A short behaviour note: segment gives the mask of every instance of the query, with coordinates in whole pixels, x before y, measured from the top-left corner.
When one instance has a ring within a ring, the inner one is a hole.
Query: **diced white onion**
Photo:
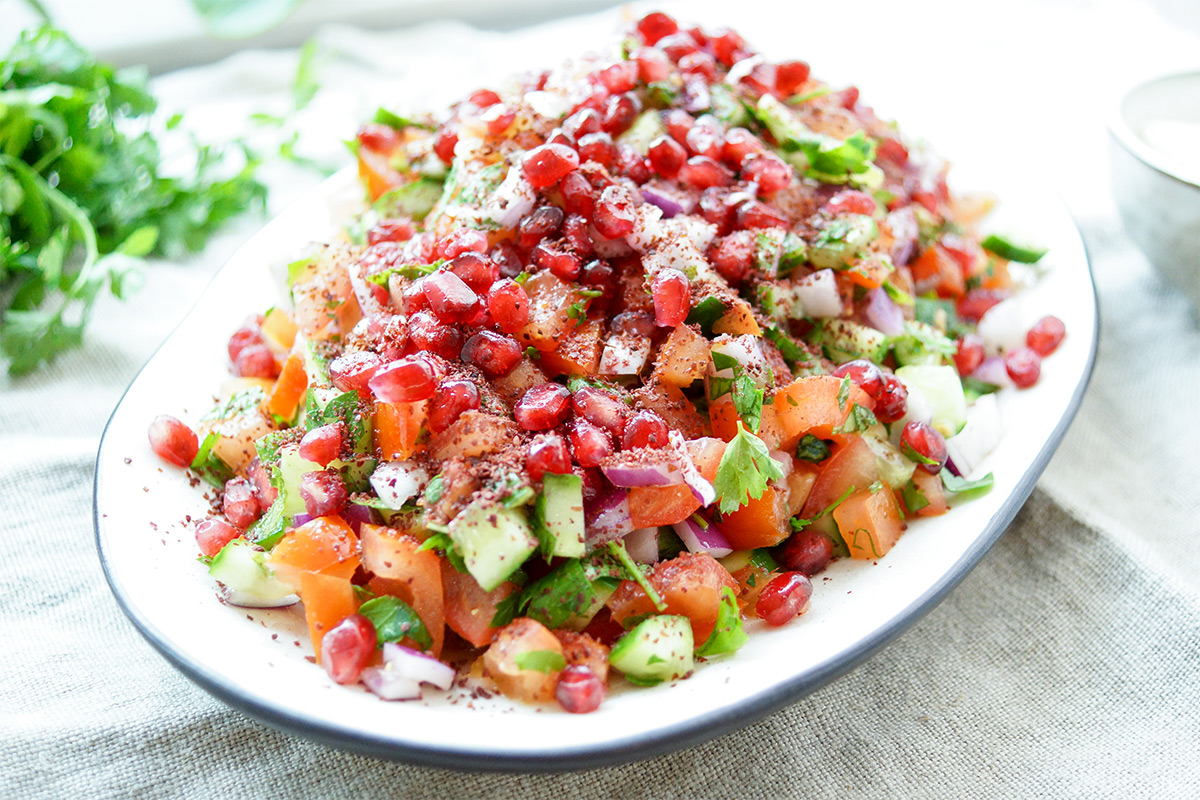
[[[815,318],[831,318],[840,316],[844,308],[833,271],[825,268],[796,282],[794,289],[795,296],[803,306],[806,315]]]
[[[534,113],[546,119],[555,120],[562,118],[569,112],[571,105],[566,97],[556,92],[544,91],[534,91],[526,94],[524,99],[526,103]]]
[[[602,375],[638,375],[645,367],[650,354],[651,344],[647,338],[631,342],[629,336],[612,336],[606,342],[600,362],[599,370]]]
[[[410,461],[385,462],[378,465],[370,478],[371,485],[380,499],[390,508],[398,510],[410,499],[418,495],[429,482],[430,476],[424,468]]]
[[[1014,297],[999,303],[987,311],[979,321],[977,331],[990,353],[1002,353],[1025,345],[1026,335],[1030,325],[1023,305]]]
[[[416,682],[398,673],[389,664],[382,667],[368,667],[363,670],[360,676],[361,681],[371,691],[382,699],[391,701],[402,700],[420,699],[422,695],[420,685]]]
[[[968,410],[967,423],[959,433],[945,440],[948,455],[963,476],[969,476],[983,460],[996,448],[1003,436],[1003,427],[997,397],[993,394],[980,396]]]
[[[429,684],[443,690],[449,689],[453,684],[456,674],[454,668],[444,663],[431,655],[391,642],[386,642],[383,646],[383,657],[386,667],[392,669],[397,673],[417,683]]]
[[[659,559],[658,534],[658,527],[652,527],[632,531],[623,538],[628,553],[633,560],[644,563],[657,563]]]
[[[521,169],[513,167],[509,169],[504,180],[490,197],[483,209],[484,214],[503,228],[515,227],[534,207],[537,197],[536,191],[525,178]]]

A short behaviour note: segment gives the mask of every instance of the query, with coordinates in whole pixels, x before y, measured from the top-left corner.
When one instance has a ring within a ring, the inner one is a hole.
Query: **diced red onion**
[[[429,684],[443,690],[449,689],[453,684],[456,674],[455,669],[431,655],[393,642],[388,642],[383,645],[383,658],[386,665],[401,675],[418,683]]]
[[[683,481],[689,488],[694,496],[706,507],[716,501],[716,492],[711,483],[700,474],[686,448],[686,444],[682,434],[672,429],[669,433],[669,441],[673,450],[679,455],[683,466]]]
[[[843,310],[842,300],[833,271],[829,268],[817,272],[798,281],[794,288],[794,293],[803,306],[807,315],[816,318],[827,318],[840,316]]]
[[[295,594],[289,594],[279,598],[268,600],[246,592],[235,590],[221,586],[221,600],[229,605],[248,608],[277,608],[290,606],[296,604],[300,598]]]
[[[652,527],[635,530],[625,536],[624,541],[628,553],[633,560],[644,563],[657,563],[659,559],[658,528]]]
[[[1003,356],[988,356],[971,375],[975,379],[1005,388],[1012,388],[1013,384],[1005,366]]]
[[[698,516],[694,515],[672,526],[690,552],[705,552],[716,558],[721,558],[731,553],[733,548],[715,524]],[[698,523],[697,518],[703,521]]]
[[[292,523],[293,527],[298,527],[311,521],[313,517],[305,512],[301,512],[294,515]]]
[[[590,550],[621,538],[633,530],[630,507],[628,501],[628,493],[622,489],[615,489],[585,504],[586,547]]]
[[[420,685],[415,681],[398,673],[395,669],[388,666],[382,667],[365,667],[360,676],[361,681],[372,692],[382,699],[390,701],[420,699],[422,695]]]
[[[897,336],[903,333],[905,329],[904,325],[905,319],[902,311],[883,288],[874,288],[867,293],[868,300],[865,310],[865,316],[868,323],[876,329],[889,336]]]
[[[662,452],[662,459],[644,463],[641,457],[622,461],[620,456],[614,456],[612,461],[602,465],[601,470],[614,486],[628,488],[677,485],[685,482],[683,464],[668,451]]]
[[[641,191],[644,200],[662,210],[662,218],[669,219],[678,214],[683,212],[683,206],[678,201],[659,190],[648,187],[643,187]]]
[[[894,264],[898,266],[906,265],[911,259],[918,243],[919,229],[916,217],[911,207],[907,206],[889,214],[887,218],[887,223],[891,230],[894,240],[890,255]]]
[[[782,476],[773,483],[779,484],[785,482],[787,478],[792,472],[794,468],[794,462],[791,456],[787,452],[780,450],[775,450],[770,452],[770,456],[779,466]]]
[[[381,521],[381,517],[375,509],[362,505],[354,503],[350,503],[345,506],[342,514],[343,518],[349,525],[356,535],[360,533],[361,524],[377,524]]]

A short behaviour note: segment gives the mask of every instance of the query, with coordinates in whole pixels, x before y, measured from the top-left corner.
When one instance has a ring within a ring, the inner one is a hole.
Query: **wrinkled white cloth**
[[[674,7],[679,16],[735,26],[770,55],[808,58],[819,75],[899,99],[880,113],[898,116],[908,131],[943,130],[946,142],[982,136],[1067,200],[1085,236],[1099,289],[1103,329],[1095,375],[1076,421],[1025,509],[979,566],[937,609],[864,665],[807,698],[737,733],[655,760],[589,772],[543,775],[460,774],[362,758],[278,733],[221,704],[176,672],[134,631],[107,589],[95,550],[91,518],[92,467],[103,423],[131,379],[234,247],[260,223],[249,219],[188,263],[154,265],[142,293],[126,305],[102,301],[85,345],[34,376],[0,385],[0,797],[663,797],[1200,797],[1200,438],[1189,415],[1200,387],[1200,331],[1184,301],[1160,282],[1120,229],[1107,179],[1103,122],[1121,87],[1156,72],[1195,65],[1200,39],[1168,24],[1142,3],[1063,0],[966,6],[949,0],[853,3]],[[322,90],[299,118],[301,154],[325,161],[345,160],[337,144],[381,102],[418,107],[606,41],[620,16],[614,12],[501,36],[446,23],[387,34],[332,27],[321,33]],[[285,113],[297,52],[247,52],[225,62],[160,78],[155,87],[168,107],[184,108],[196,130],[227,130],[254,111]],[[320,178],[314,172],[278,165],[269,170],[274,211]]]

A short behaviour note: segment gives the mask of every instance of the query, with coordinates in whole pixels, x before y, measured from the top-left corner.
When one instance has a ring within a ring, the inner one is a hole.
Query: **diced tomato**
[[[747,504],[738,507],[734,512],[722,513],[721,530],[735,549],[749,549],[774,546],[791,534],[785,494],[768,486],[760,498],[750,498]]]
[[[608,672],[608,660],[609,648],[599,641],[588,634],[562,630],[555,630],[554,634],[562,644],[564,656],[569,666],[584,666],[589,668],[602,682],[607,680]]]
[[[851,381],[844,403],[839,404],[838,398],[843,386],[843,380],[832,376],[809,376],[800,378],[777,391],[772,405],[780,431],[779,449],[793,450],[804,434],[811,434],[821,439],[844,440],[844,435],[834,433],[834,429],[844,424],[855,404],[874,409],[874,400]]]
[[[711,482],[715,480],[720,461],[726,449],[726,442],[720,439],[711,437],[701,437],[687,441],[686,448],[696,468],[705,479]]]
[[[420,551],[421,542],[415,537],[387,527],[364,523],[360,527],[363,567],[373,574],[368,586],[378,593],[396,596],[412,607],[428,631],[433,641],[430,651],[435,657],[440,656],[444,639],[445,618],[440,560],[432,551]]]
[[[265,315],[262,327],[262,333],[269,346],[276,346],[282,351],[287,351],[292,348],[298,329],[296,325],[286,312],[278,308],[273,308]]]
[[[505,582],[490,592],[485,592],[471,575],[459,572],[444,559],[441,563],[441,576],[444,595],[444,609],[446,624],[456,633],[475,647],[482,647],[488,645],[498,630],[490,625],[499,603],[520,588],[515,583]]]
[[[926,291],[932,288],[940,297],[961,297],[965,292],[965,278],[959,263],[940,246],[935,244],[926,249],[909,265],[917,291]]]
[[[287,359],[268,397],[266,408],[268,412],[289,421],[295,416],[296,410],[307,389],[307,378],[303,358],[293,352]]]
[[[733,572],[732,577],[739,583],[738,604],[743,614],[751,617],[756,616],[755,607],[759,594],[771,579],[773,574],[754,563],[750,563],[740,569]]]
[[[268,561],[278,579],[293,586],[298,586],[302,572],[314,572],[349,579],[359,567],[358,541],[352,529],[340,516],[332,515],[314,519],[286,533],[272,551]]]
[[[815,481],[801,512],[802,517],[811,518],[831,505],[848,492],[863,490],[879,479],[877,463],[873,452],[861,436],[852,436],[847,443],[839,448],[825,463]]]
[[[543,371],[550,375],[594,375],[598,372],[599,362],[603,347],[602,341],[603,325],[600,320],[590,320],[578,326],[571,326],[561,340],[556,349],[543,352],[539,364]]]
[[[794,460],[794,467],[787,479],[788,490],[787,507],[788,516],[794,516],[800,512],[812,490],[820,470],[816,465],[806,461]]]
[[[352,584],[348,578],[316,572],[301,572],[298,579],[298,590],[304,606],[305,615],[313,647],[319,664],[321,656],[321,641],[327,632],[348,616],[357,612],[358,603]]]
[[[682,521],[699,509],[701,503],[685,484],[669,486],[633,488],[629,490],[629,502],[632,523],[635,529],[675,524]]]
[[[912,479],[914,484],[928,502],[929,504],[915,511],[905,510],[909,515],[924,516],[935,516],[945,513],[948,509],[942,482],[939,474],[933,474],[920,469],[914,472]]]
[[[411,403],[392,403],[376,402],[373,418],[375,441],[381,456],[386,460],[403,460],[409,458],[419,449],[418,442],[422,428],[427,418],[428,401],[423,400]]]
[[[563,645],[543,624],[528,618],[519,618],[500,630],[483,657],[484,670],[506,697],[527,702],[546,702],[552,700],[560,670],[524,669],[517,665],[517,656],[523,653],[542,651],[563,654]]]
[[[381,195],[405,182],[404,176],[389,165],[389,155],[364,147],[359,147],[358,154],[358,173],[366,186],[369,197],[373,201],[378,199]]]
[[[754,336],[762,336],[761,329],[754,317],[751,307],[746,301],[738,299],[731,306],[713,325],[713,334],[727,334],[734,336],[746,334]]]
[[[665,613],[687,616],[692,624],[695,645],[699,646],[708,638],[715,626],[720,604],[720,593],[724,586],[738,592],[738,584],[721,564],[705,553],[684,553],[674,559],[660,563],[650,578],[650,582],[667,606]],[[659,612],[639,585],[632,581],[623,581],[608,602],[614,620],[620,623],[632,617]]]
[[[858,559],[876,559],[885,555],[898,540],[904,529],[904,522],[894,495],[888,487],[882,486],[873,491],[866,489],[855,492],[833,511],[833,517],[852,557]]]

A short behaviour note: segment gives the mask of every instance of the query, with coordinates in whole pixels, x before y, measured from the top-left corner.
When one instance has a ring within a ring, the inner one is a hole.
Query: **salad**
[[[472,94],[439,116],[405,117],[382,109],[353,142],[368,203],[341,241],[323,244],[287,267],[290,302],[254,317],[227,341],[235,379],[216,408],[192,426],[163,415],[149,426],[154,452],[219,488],[219,508],[194,529],[202,560],[233,606],[303,608],[316,660],[338,684],[362,684],[384,699],[407,699],[467,679],[530,703],[556,702],[568,712],[593,712],[617,679],[643,686],[685,678],[705,659],[730,656],[756,628],[792,624],[814,599],[813,577],[836,558],[880,560],[919,517],[938,515],[992,485],[976,468],[1001,437],[997,390],[1032,386],[1066,332],[1054,316],[1027,325],[1016,293],[1045,252],[975,229],[989,203],[949,192],[944,162],[905,139],[850,88],[836,89],[812,77],[805,61],[766,61],[732,30],[685,29],[664,13],[640,19],[614,52]]]

